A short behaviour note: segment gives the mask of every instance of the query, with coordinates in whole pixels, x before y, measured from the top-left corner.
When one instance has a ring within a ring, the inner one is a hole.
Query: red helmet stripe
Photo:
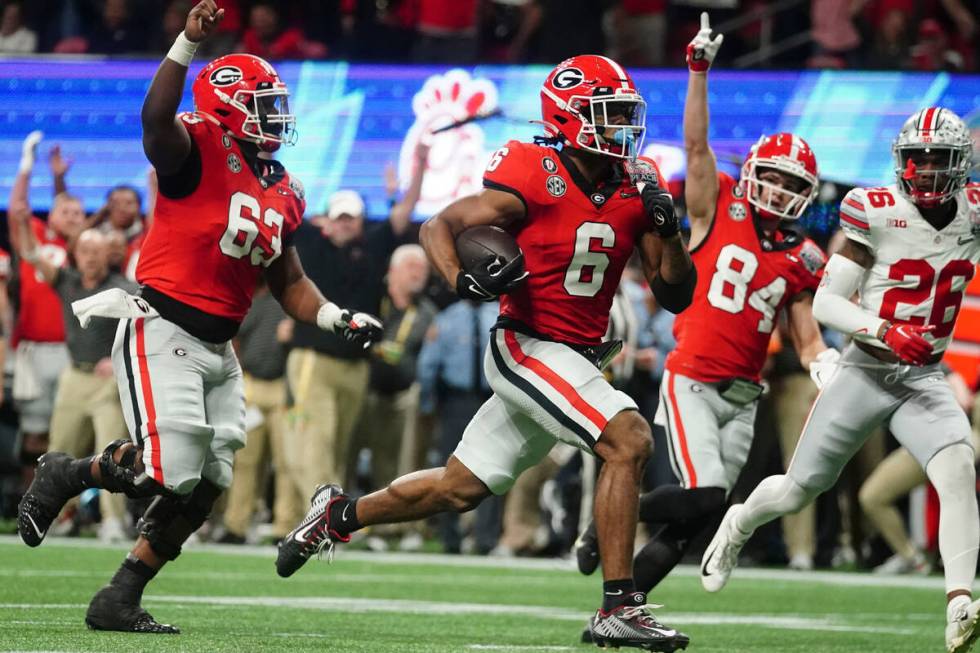
[[[936,111],[936,107],[930,107],[926,112],[923,119],[922,130],[924,133],[928,133],[934,129],[934,122]]]

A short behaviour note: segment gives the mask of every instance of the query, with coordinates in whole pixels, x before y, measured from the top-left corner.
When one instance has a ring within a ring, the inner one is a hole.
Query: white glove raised
[[[809,370],[811,378],[819,390],[828,382],[836,370],[841,356],[840,352],[833,348],[828,348],[817,355],[815,359],[810,363]]]
[[[29,174],[32,170],[36,159],[37,147],[43,138],[43,132],[36,130],[29,133],[22,143],[22,149],[18,172]]]
[[[361,312],[353,312],[348,309],[342,309],[332,302],[327,302],[318,310],[316,322],[319,328],[332,332],[354,343],[359,344],[366,349],[373,343],[379,341],[383,334],[383,325],[377,318],[369,314]]]
[[[705,73],[710,67],[723,41],[723,34],[718,34],[712,40],[708,12],[701,12],[701,28],[687,47],[686,59],[690,71],[698,73]]]

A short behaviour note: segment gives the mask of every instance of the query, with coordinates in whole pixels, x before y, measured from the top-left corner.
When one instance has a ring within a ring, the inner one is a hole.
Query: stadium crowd
[[[385,340],[367,351],[336,336],[292,321],[262,287],[235,341],[245,375],[248,445],[236,455],[234,480],[224,504],[200,536],[230,544],[276,542],[303,516],[310,487],[330,479],[361,495],[383,486],[399,475],[443,461],[456,446],[468,421],[490,394],[481,361],[497,311],[497,304],[462,301],[430,270],[411,218],[426,170],[427,146],[419,145],[411,180],[402,196],[392,170],[386,173],[391,208],[388,216],[365,216],[365,201],[353,190],[339,190],[303,224],[295,242],[309,277],[331,298],[380,316],[386,324]],[[81,329],[68,304],[114,286],[131,290],[142,239],[153,219],[154,183],[148,198],[126,185],[108,188],[105,206],[87,216],[71,193],[69,154],[54,144],[47,161],[35,162],[40,134],[27,138],[7,219],[12,257],[4,255],[2,300],[12,385],[5,393],[3,516],[11,518],[38,456],[48,449],[86,456],[126,433],[109,359],[115,327]],[[924,550],[914,544],[896,507],[909,509],[901,494],[925,481],[913,460],[885,433],[877,434],[848,469],[837,488],[778,528],[763,529],[754,542],[755,559],[799,569],[857,563],[891,573],[928,572],[935,554],[935,534],[927,530]],[[581,526],[588,522],[595,467],[592,458],[561,446],[503,497],[486,501],[470,516],[443,515],[427,523],[369,529],[363,545],[379,551],[393,547],[502,555],[567,555]],[[627,343],[606,374],[654,420],[666,355],[674,348],[673,314],[658,307],[637,264],[628,267],[612,312],[610,335]],[[789,344],[784,319],[771,342],[752,453],[733,495],[738,497],[787,464],[817,389]],[[106,542],[132,539],[140,503],[93,489],[67,508],[52,528],[52,534],[71,535],[95,531]],[[33,166],[47,164],[56,182],[53,204],[46,222],[31,214],[26,198]],[[647,489],[674,482],[665,442],[658,440],[644,480]],[[978,417],[971,388],[977,382],[950,371],[948,378],[963,408]],[[826,331],[827,342],[841,346],[837,333]],[[833,251],[843,238],[836,234],[826,245]]]
[[[627,66],[683,66],[685,35],[696,30],[699,11],[710,6],[721,30],[729,34],[727,50],[731,59],[768,47],[771,34],[790,36],[809,33],[809,38],[753,60],[752,66],[880,69],[974,71],[980,66],[975,50],[980,14],[977,4],[960,0],[801,0],[775,12],[762,0],[735,2],[691,2],[663,0],[372,0],[223,0],[219,5],[227,12],[218,32],[202,52],[208,56],[245,51],[274,60],[295,58],[450,63],[552,63],[582,52],[606,52]],[[164,53],[182,28],[191,0],[4,0],[0,36],[0,54],[48,53],[154,56]]]

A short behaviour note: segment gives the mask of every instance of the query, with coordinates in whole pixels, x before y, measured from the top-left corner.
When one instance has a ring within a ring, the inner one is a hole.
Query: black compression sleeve
[[[697,280],[697,269],[692,265],[687,276],[679,282],[674,284],[667,284],[659,274],[651,284],[651,289],[658,303],[669,312],[676,314],[681,312],[691,304]]]
[[[171,199],[180,199],[188,196],[196,190],[202,178],[202,164],[200,150],[192,137],[191,142],[191,150],[178,171],[171,175],[158,175],[158,186],[160,194]]]

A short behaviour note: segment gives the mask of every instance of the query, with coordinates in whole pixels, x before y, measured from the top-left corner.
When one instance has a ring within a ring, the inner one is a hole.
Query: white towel
[[[113,288],[84,299],[73,302],[71,306],[82,327],[86,328],[92,317],[123,318],[139,318],[154,317],[160,315],[143,298],[130,294],[119,288]]]
[[[14,352],[14,369],[12,390],[13,398],[18,401],[30,401],[37,398],[41,395],[41,385],[36,372],[34,362],[35,348],[33,342],[21,341]]]

